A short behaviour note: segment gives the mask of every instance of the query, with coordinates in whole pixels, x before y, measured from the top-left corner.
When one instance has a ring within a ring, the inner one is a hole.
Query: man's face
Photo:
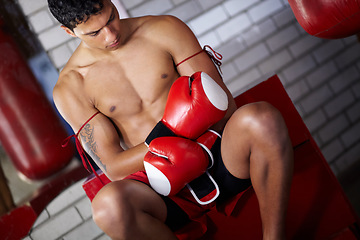
[[[108,0],[104,0],[104,5],[102,10],[98,14],[90,16],[90,18],[86,21],[77,25],[73,30],[74,35],[80,39],[89,47],[103,50],[107,50],[111,51],[116,49],[120,46],[121,40],[120,25],[119,21],[120,21],[118,13],[115,6]]]

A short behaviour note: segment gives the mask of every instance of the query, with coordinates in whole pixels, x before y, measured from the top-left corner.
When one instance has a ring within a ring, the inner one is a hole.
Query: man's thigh
[[[167,214],[165,202],[163,200],[157,193],[146,184],[136,180],[126,179],[124,180],[114,181],[104,186],[98,193],[95,197],[92,205],[99,206],[99,204],[101,208],[112,208],[111,210],[115,212],[123,213],[127,211],[140,211],[145,212],[160,220],[164,222]]]
[[[231,117],[225,126],[222,137],[221,148],[221,154],[224,165],[229,172],[234,176],[241,179],[246,179],[250,178],[250,156],[251,136],[246,126],[247,125],[246,121],[251,121],[246,119],[246,117],[248,110],[246,105],[245,107],[239,108]]]
[[[175,231],[182,227],[190,221],[188,214],[176,203],[170,197],[162,196],[155,192],[150,186],[147,178],[145,172],[138,172],[127,177],[124,181],[129,182],[130,186],[133,185],[136,187],[136,190],[130,189],[134,199],[135,204],[139,199],[138,207],[143,206],[142,209],[149,213],[156,216],[160,216],[160,220],[164,222],[171,230]],[[182,203],[183,199],[177,202]],[[183,207],[185,206],[179,204]],[[142,205],[145,204],[145,206]]]

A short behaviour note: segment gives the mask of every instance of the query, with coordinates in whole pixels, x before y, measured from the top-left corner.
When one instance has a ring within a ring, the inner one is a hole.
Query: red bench
[[[287,239],[360,239],[359,220],[339,184],[311,135],[291,101],[277,76],[273,76],[242,94],[235,99],[238,107],[251,102],[266,101],[277,107],[282,114],[288,127],[294,149],[295,159],[295,167],[290,196],[287,218]],[[205,235],[200,239],[262,239],[262,228],[257,198],[251,187],[239,201],[232,200],[236,205],[234,210],[230,216],[226,216],[213,208],[207,215],[209,226]],[[84,182],[83,187],[89,198],[93,198],[102,185],[98,179],[91,177]],[[196,226],[191,224],[185,227],[182,231],[196,231]],[[109,182],[105,175],[100,173],[103,181]],[[181,236],[181,231],[176,233]]]

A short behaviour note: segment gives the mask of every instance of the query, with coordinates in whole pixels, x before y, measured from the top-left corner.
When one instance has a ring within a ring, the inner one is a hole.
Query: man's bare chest
[[[167,57],[158,54],[150,55],[148,54],[143,56],[129,56],[128,59],[109,59],[104,61],[100,61],[92,65],[87,72],[85,78],[85,91],[95,107],[110,118],[118,118],[119,120],[123,117],[128,117],[140,114],[159,102],[162,98],[166,98],[168,90],[173,82],[177,77],[177,73],[173,66],[172,60]]]

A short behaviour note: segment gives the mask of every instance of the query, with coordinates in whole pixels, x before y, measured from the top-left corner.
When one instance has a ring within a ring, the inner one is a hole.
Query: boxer
[[[48,0],[50,11],[61,24],[66,33],[81,40],[80,44],[61,72],[53,93],[55,103],[60,113],[76,132],[81,128],[77,136],[85,150],[112,181],[100,190],[92,202],[93,218],[98,226],[113,239],[176,239],[174,231],[191,220],[198,220],[214,202],[207,205],[200,205],[195,201],[187,188],[172,196],[165,197],[155,192],[147,183],[147,177],[144,171],[144,158],[149,149],[143,142],[155,126],[163,117],[169,92],[176,79],[182,76],[190,76],[196,72],[205,72],[224,90],[228,99],[228,108],[224,117],[210,128],[223,134],[216,144],[216,161],[210,173],[217,179],[220,186],[219,200],[225,200],[249,187],[250,180],[258,199],[263,227],[263,239],[285,239],[285,219],[293,166],[293,153],[287,130],[280,113],[267,103],[256,103],[247,105],[236,110],[235,102],[215,66],[207,54],[201,48],[195,36],[183,22],[172,16],[148,16],[124,19],[120,19],[115,7],[110,0]],[[91,116],[94,117],[82,127]]]

